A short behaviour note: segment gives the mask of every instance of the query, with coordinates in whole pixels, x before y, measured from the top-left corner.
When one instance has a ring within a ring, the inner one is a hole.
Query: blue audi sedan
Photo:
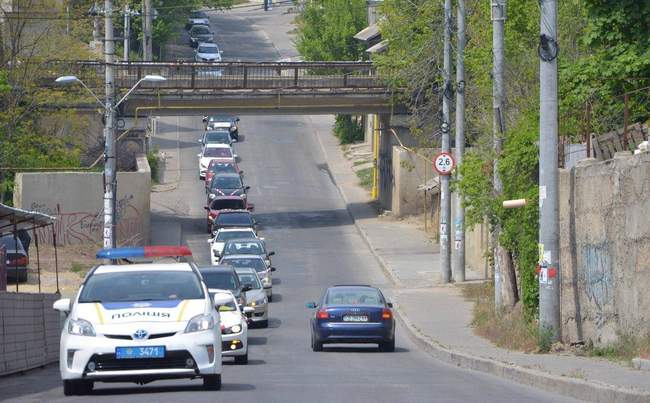
[[[377,343],[381,352],[392,352],[395,348],[395,323],[392,311],[392,304],[388,302],[378,288],[365,285],[337,285],[327,289],[321,299],[320,303],[310,302],[306,304],[307,308],[316,309],[311,321],[311,344],[313,351],[323,351],[323,344],[372,343]]]

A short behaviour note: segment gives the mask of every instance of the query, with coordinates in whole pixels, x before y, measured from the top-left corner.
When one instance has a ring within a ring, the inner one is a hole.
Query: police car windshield
[[[96,274],[91,276],[86,283],[79,298],[79,303],[90,302],[130,302],[160,300],[204,299],[204,292],[195,273],[187,271],[153,271],[120,272]]]

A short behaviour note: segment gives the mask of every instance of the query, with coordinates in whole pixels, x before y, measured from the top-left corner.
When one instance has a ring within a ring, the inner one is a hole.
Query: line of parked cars
[[[222,53],[215,41],[215,34],[210,25],[210,20],[208,15],[203,11],[192,11],[185,25],[188,32],[190,46],[195,49],[195,61],[200,62],[218,62],[222,60]]]
[[[211,293],[230,292],[242,313],[246,318],[246,325],[265,328],[269,322],[269,303],[273,298],[272,288],[273,284],[272,275],[276,270],[272,265],[271,258],[276,253],[267,249],[266,240],[258,233],[259,225],[253,214],[254,206],[250,201],[248,195],[250,188],[244,181],[244,173],[239,166],[240,159],[233,148],[240,141],[239,130],[240,118],[233,116],[205,116],[203,120],[204,130],[198,141],[201,147],[201,153],[197,154],[199,179],[204,181],[206,196],[206,229],[210,236],[207,242],[210,249],[210,266],[199,268]],[[246,364],[248,357],[247,334],[242,333],[232,336],[240,343],[224,349],[224,356],[232,355],[237,363]],[[240,327],[248,329],[243,323]]]

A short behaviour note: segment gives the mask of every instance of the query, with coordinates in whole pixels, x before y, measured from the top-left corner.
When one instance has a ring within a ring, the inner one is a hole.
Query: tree
[[[366,5],[365,0],[308,0],[305,4],[302,12],[296,20],[297,26],[297,33],[296,46],[299,52],[307,61],[353,61],[363,59],[365,47],[352,37],[366,26]]]
[[[354,61],[364,59],[364,44],[354,39],[354,35],[363,29],[367,24],[365,0],[308,0],[296,21],[297,25],[297,31],[296,47],[303,58],[309,61]],[[363,130],[359,119],[354,119],[349,115],[337,115],[334,131],[342,144],[363,140]]]

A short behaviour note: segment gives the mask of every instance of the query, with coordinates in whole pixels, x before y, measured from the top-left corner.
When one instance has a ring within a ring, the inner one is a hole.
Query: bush
[[[157,150],[150,150],[147,154],[147,158],[150,168],[151,178],[154,183],[157,183],[159,178],[160,163],[158,154]]]
[[[341,144],[348,144],[363,141],[364,139],[364,133],[361,121],[354,118],[350,115],[337,115],[335,121],[334,132]]]

